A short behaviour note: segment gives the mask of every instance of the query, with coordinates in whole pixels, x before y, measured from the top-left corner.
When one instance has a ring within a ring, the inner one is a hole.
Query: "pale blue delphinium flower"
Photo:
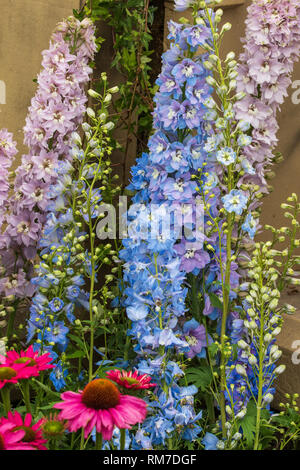
[[[248,199],[242,191],[238,190],[231,190],[230,193],[223,197],[222,196],[222,201],[226,210],[231,213],[232,212],[236,213],[237,215],[241,215],[243,211],[246,207]]]

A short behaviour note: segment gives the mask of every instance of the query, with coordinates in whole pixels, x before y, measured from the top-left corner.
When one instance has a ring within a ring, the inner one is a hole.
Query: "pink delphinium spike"
[[[244,156],[255,169],[252,176],[246,172],[245,179],[259,185],[262,192],[267,192],[267,183],[265,177],[266,170],[274,157],[273,153],[278,141],[277,137],[278,125],[276,115],[287,94],[287,90],[291,82],[291,78],[294,62],[299,59],[300,47],[300,5],[298,0],[254,0],[248,9],[248,14],[246,22],[246,32],[244,40],[244,52],[240,55],[239,75],[237,79],[239,93],[243,92],[247,95],[236,104],[236,117],[249,122],[253,126],[252,142],[244,151]]]
[[[85,87],[89,81],[92,71],[89,65],[96,50],[96,46],[93,23],[88,18],[81,22],[72,16],[65,21],[59,24],[52,36],[49,49],[43,52],[42,68],[37,80],[37,91],[31,102],[24,130],[24,142],[29,148],[28,154],[23,155],[21,164],[16,171],[13,194],[10,201],[9,213],[6,217],[6,228],[2,238],[2,265],[6,270],[0,282],[0,291],[6,295],[14,294],[18,297],[32,296],[34,289],[29,280],[32,274],[32,265],[37,254],[37,246],[41,237],[51,196],[50,188],[57,180],[56,167],[59,159],[70,159],[70,138],[82,121],[87,102]]]

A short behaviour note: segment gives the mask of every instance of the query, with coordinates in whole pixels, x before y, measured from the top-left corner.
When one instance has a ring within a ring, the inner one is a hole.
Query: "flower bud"
[[[109,131],[110,131],[115,127],[114,123],[110,121],[111,122],[106,123],[103,127],[105,129]]]
[[[281,365],[279,366],[274,370],[274,374],[278,374],[277,375],[281,374],[285,371],[286,367],[285,365]]]
[[[111,88],[108,90],[109,93],[114,94],[119,92],[119,87],[117,86],[115,86]]]
[[[72,139],[75,144],[81,146],[82,144],[81,138],[79,134],[77,132],[73,132],[72,135]]]
[[[255,356],[254,355],[250,355],[248,360],[250,365],[253,366],[257,364],[257,360]]]
[[[109,93],[105,96],[104,101],[104,103],[109,103],[112,99],[112,95]]]
[[[88,93],[91,97],[96,99],[100,98],[100,94],[95,91],[96,90],[90,89],[89,88]]]
[[[239,348],[244,350],[248,348],[248,344],[243,340],[239,340],[237,344],[238,344]]]
[[[271,393],[267,393],[265,396],[263,401],[268,404],[272,402],[274,397]]]
[[[232,27],[232,24],[228,22],[224,24],[222,29],[221,33],[224,32],[230,31]]]
[[[247,377],[247,373],[245,367],[239,364],[238,365],[237,363],[236,368],[237,373],[245,377]]]
[[[91,118],[95,118],[95,113],[93,109],[89,107],[88,107],[86,111],[89,117]]]

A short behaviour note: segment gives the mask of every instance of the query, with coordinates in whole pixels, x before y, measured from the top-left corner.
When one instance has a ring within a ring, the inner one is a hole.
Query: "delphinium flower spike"
[[[42,70],[37,79],[37,91],[31,103],[24,130],[24,142],[29,148],[28,154],[23,155],[21,165],[17,168],[14,183],[14,191],[10,200],[8,212],[5,216],[5,230],[1,237],[6,249],[1,248],[2,265],[6,269],[2,276],[1,289],[7,296],[8,291],[20,298],[31,297],[35,288],[29,281],[32,275],[32,266],[37,253],[37,246],[41,237],[50,203],[50,188],[57,180],[57,170],[59,159],[71,158],[70,147],[71,135],[82,121],[86,105],[85,85],[89,82],[92,70],[89,65],[96,49],[94,27],[91,21],[86,19],[81,22],[73,17],[69,18],[58,25],[52,36],[49,49],[43,52]]]
[[[179,387],[177,381],[184,373],[180,366],[179,354],[183,357],[204,357],[207,344],[204,327],[196,322],[185,325],[187,286],[187,275],[191,273],[196,275],[212,260],[203,245],[205,237],[200,230],[196,231],[197,215],[201,217],[201,200],[197,192],[197,185],[193,178],[206,159],[207,154],[203,147],[207,137],[204,102],[210,97],[211,87],[205,82],[209,73],[203,65],[206,57],[197,52],[199,47],[212,40],[209,26],[203,21],[202,14],[195,11],[194,24],[177,24],[171,21],[169,25],[171,45],[169,50],[164,54],[162,71],[157,81],[159,89],[155,97],[154,132],[149,141],[149,154],[143,154],[132,169],[132,179],[129,189],[136,191],[129,213],[129,237],[123,241],[124,247],[120,255],[124,259],[125,303],[130,326],[128,333],[132,338],[135,351],[138,357],[137,369],[140,374],[149,373],[158,385],[155,399],[150,404],[153,415],[147,418],[136,438],[134,445],[149,448],[153,445],[168,445],[171,449],[179,435],[188,440],[195,440],[201,429],[197,422],[202,415],[194,412],[193,405],[196,387]],[[150,221],[157,228],[151,232]],[[166,227],[166,220],[170,220],[170,225]],[[182,235],[182,224],[186,229]]]

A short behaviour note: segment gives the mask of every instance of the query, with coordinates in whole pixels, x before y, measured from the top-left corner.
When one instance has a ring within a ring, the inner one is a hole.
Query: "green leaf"
[[[256,421],[256,417],[257,411],[255,403],[251,400],[248,404],[247,408],[247,412],[245,416],[239,423],[242,429],[244,438],[246,439],[247,445],[250,448],[254,447],[253,446],[254,441],[255,437]]]
[[[217,295],[211,292],[211,293],[208,294],[212,305],[216,308],[220,309],[218,310],[223,310],[223,304],[221,300],[217,297]]]
[[[73,359],[78,358],[86,356],[85,355],[84,351],[78,350],[80,351],[77,351],[73,353],[67,355],[68,360],[69,359]]]
[[[218,352],[219,350],[218,344],[214,343],[213,343],[208,346],[208,350],[211,358],[214,358]]]
[[[212,382],[213,378],[210,367],[208,366],[201,366],[197,368],[191,368],[187,369],[186,374],[187,379],[189,384],[192,384],[199,388],[201,391],[205,391],[210,385]]]
[[[34,384],[38,384],[38,386],[44,390],[46,392],[56,396],[56,397],[60,398],[60,393],[55,392],[41,382],[34,378],[32,379]]]
[[[82,346],[83,350],[85,346],[84,345],[83,341],[78,337],[74,335],[70,334],[69,333],[69,338],[73,340],[76,343],[80,345],[81,348]]]

